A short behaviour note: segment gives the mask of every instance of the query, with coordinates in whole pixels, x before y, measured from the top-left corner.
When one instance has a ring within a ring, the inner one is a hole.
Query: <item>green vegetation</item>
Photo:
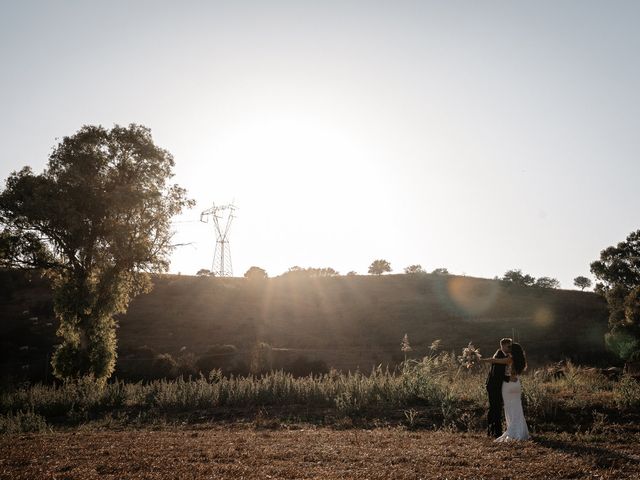
[[[243,377],[228,377],[215,370],[197,379],[130,383],[117,381],[102,385],[90,379],[74,380],[51,386],[36,385],[5,391],[0,394],[0,429],[5,432],[39,431],[49,426],[66,426],[118,417],[125,423],[150,422],[161,415],[169,419],[197,413],[202,418],[236,417],[251,416],[265,408],[279,409],[284,422],[292,416],[305,421],[340,424],[346,416],[356,422],[380,421],[395,423],[411,423],[411,427],[450,427],[466,430],[483,430],[486,406],[485,371],[462,368],[453,354],[443,352],[429,355],[420,360],[408,360],[395,370],[375,368],[368,374],[357,372],[341,373],[334,371],[321,375],[296,378],[281,371]],[[640,383],[624,375],[620,380],[610,379],[593,369],[579,368],[568,362],[562,376],[546,375],[543,369],[523,377],[524,404],[528,422],[533,431],[579,431],[587,428],[604,415],[612,422],[635,421],[640,403]],[[146,420],[139,419],[143,411]]]
[[[252,266],[245,272],[244,277],[253,280],[259,280],[268,278],[268,274],[265,270],[261,268],[256,266]]]
[[[315,267],[309,267],[305,268],[297,266],[292,266],[287,271],[280,275],[280,277],[300,278],[323,277],[331,277],[338,276],[339,272],[334,269],[330,267],[317,268]],[[264,272],[263,278],[266,278],[266,272],[258,267],[251,267],[259,269],[256,273],[260,274],[260,271]]]
[[[607,346],[623,359],[627,360],[640,355],[640,229],[629,234],[626,240],[603,250],[600,255],[600,259],[591,264],[591,271],[599,281],[596,285],[596,291],[604,296],[607,301],[609,309],[609,324],[610,330],[606,337]]]
[[[593,285],[590,279],[586,277],[582,276],[579,276],[574,278],[574,286],[582,289],[583,291],[585,288],[589,288]]]
[[[426,273],[420,264],[415,264],[407,267],[405,267],[404,272],[406,274],[419,274]]]
[[[534,286],[541,288],[560,288],[560,283],[557,279],[549,277],[540,277],[536,279]]]
[[[368,273],[374,275],[380,275],[387,272],[391,272],[391,267],[390,263],[386,260],[382,259],[377,259],[379,260],[374,260],[371,264],[368,269]]]
[[[192,202],[186,199],[186,191],[176,185],[167,185],[174,163],[171,154],[155,145],[147,128],[135,125],[107,130],[101,127],[86,126],[70,137],[65,137],[50,155],[47,168],[37,176],[28,166],[10,175],[0,196],[0,266],[40,270],[51,279],[55,315],[59,323],[57,334],[62,340],[52,357],[53,373],[59,378],[92,376],[101,381],[108,379],[114,371],[116,360],[116,324],[114,316],[125,312],[132,298],[151,289],[152,284],[148,272],[163,272],[168,268],[168,255],[172,251],[170,225],[171,218]]]
[[[555,278],[543,276],[536,279],[536,278],[528,274],[524,274],[520,269],[513,269],[513,270],[506,271],[501,280],[505,282],[523,287],[530,287],[534,286],[539,288],[556,289],[560,288],[560,282]]]

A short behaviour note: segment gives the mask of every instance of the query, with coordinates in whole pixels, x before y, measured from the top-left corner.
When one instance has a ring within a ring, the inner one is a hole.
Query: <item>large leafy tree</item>
[[[184,208],[194,205],[183,188],[167,183],[173,175],[174,160],[171,154],[155,145],[149,129],[133,124],[127,127],[116,126],[110,130],[97,126],[85,126],[72,136],[66,137],[54,148],[43,173],[35,174],[28,166],[10,175],[0,196],[0,264],[5,267],[42,269],[52,280],[54,292],[54,311],[60,323],[57,333],[62,341],[52,357],[53,372],[60,378],[91,376],[103,382],[113,373],[116,357],[116,340],[114,315],[125,312],[132,298],[151,289],[149,273],[166,271],[169,263],[168,255],[172,251],[170,219]]]
[[[609,324],[610,330],[606,338],[607,345],[621,357],[627,359],[640,351],[640,229],[629,234],[626,240],[601,251],[600,259],[591,263],[591,271],[598,280],[595,290],[606,298],[609,309]]]

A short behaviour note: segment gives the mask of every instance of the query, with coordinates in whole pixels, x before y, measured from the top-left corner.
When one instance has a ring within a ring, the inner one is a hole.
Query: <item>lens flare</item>
[[[494,303],[499,290],[498,282],[483,281],[475,279],[463,277],[454,277],[447,280],[447,292],[449,300],[456,307],[469,315],[478,315],[487,311]]]
[[[554,323],[555,319],[552,311],[547,307],[543,306],[538,308],[535,312],[533,316],[533,322],[537,327],[544,328],[548,327]]]

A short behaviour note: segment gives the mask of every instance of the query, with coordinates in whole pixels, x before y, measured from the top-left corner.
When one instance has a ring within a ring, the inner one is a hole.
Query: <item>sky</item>
[[[50,151],[62,137],[75,133],[82,125],[143,124],[151,129],[155,143],[171,152],[176,161],[174,182],[186,188],[198,205],[175,219],[175,243],[186,243],[172,254],[171,272],[194,275],[200,268],[211,268],[215,238],[213,226],[199,221],[203,209],[233,202],[238,208],[229,233],[234,276],[242,276],[250,266],[259,266],[275,277],[293,266],[326,267],[365,274],[373,259],[387,259],[395,274],[415,263],[430,271],[441,266],[456,274],[490,278],[518,268],[536,277],[551,276],[572,289],[574,276],[589,275],[589,267],[601,250],[620,241],[639,227],[640,141],[640,2],[631,1],[350,1],[296,2],[132,1],[0,1],[0,177],[29,164],[37,172],[44,170]]]

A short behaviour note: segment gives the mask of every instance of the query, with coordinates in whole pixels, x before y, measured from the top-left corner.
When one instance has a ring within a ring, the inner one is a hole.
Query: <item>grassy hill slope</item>
[[[167,352],[175,356],[189,354],[196,359],[216,344],[232,344],[239,350],[236,356],[246,358],[257,341],[272,345],[277,356],[294,361],[297,356],[320,360],[335,368],[368,370],[375,364],[396,362],[402,358],[399,345],[403,335],[407,332],[416,357],[424,355],[433,340],[442,339],[442,349],[458,351],[471,340],[485,354],[493,354],[501,337],[514,335],[524,345],[532,364],[570,357],[581,362],[606,359],[603,338],[607,328],[607,311],[605,302],[595,294],[575,291],[517,287],[499,281],[467,277],[432,275],[401,275],[304,278],[288,276],[253,282],[242,278],[216,278],[164,275],[156,277],[153,292],[136,298],[126,315],[119,317],[119,367],[121,371],[144,345],[156,352]],[[7,372],[22,369],[32,377],[45,375],[49,356],[56,341],[51,295],[47,282],[33,274],[26,276],[17,272],[2,272],[3,293],[0,299],[0,320],[2,324],[2,371]]]

